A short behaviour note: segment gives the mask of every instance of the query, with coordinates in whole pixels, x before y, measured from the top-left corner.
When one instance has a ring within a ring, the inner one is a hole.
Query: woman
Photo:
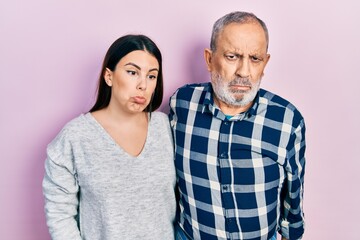
[[[153,41],[142,35],[126,35],[115,41],[110,47],[105,57],[99,79],[98,96],[95,104],[89,112],[81,115],[68,123],[47,147],[46,171],[43,184],[47,222],[52,239],[174,239],[173,222],[175,217],[176,205],[174,190],[175,184],[175,172],[173,164],[173,144],[167,116],[160,112],[153,112],[161,105],[163,93],[162,62],[161,53]]]

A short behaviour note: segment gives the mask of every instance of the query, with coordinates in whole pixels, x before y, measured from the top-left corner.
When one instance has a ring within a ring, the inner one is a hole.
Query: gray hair
[[[237,12],[232,12],[228,14],[227,14],[219,19],[214,23],[212,33],[210,45],[210,49],[213,51],[216,51],[216,42],[220,32],[224,29],[225,26],[232,23],[259,23],[263,29],[265,33],[267,45],[267,49],[268,49],[269,41],[269,37],[268,30],[265,23],[260,19],[253,14],[254,13],[235,11]]]

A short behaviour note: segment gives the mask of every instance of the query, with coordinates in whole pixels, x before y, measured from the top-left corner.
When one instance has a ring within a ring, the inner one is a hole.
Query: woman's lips
[[[140,96],[136,96],[134,97],[133,98],[134,102],[138,104],[143,104],[147,101],[146,100],[144,97]]]

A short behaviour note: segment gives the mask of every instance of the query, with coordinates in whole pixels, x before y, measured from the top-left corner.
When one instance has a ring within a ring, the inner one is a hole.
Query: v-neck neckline
[[[122,153],[127,155],[129,157],[134,159],[138,159],[142,157],[146,151],[149,140],[149,136],[151,133],[151,119],[149,115],[148,116],[148,122],[147,127],[148,127],[144,145],[142,149],[138,155],[136,156],[133,155],[124,150],[124,148],[119,145],[115,140],[106,130],[96,119],[90,112],[89,112],[84,115],[96,126],[96,127],[102,135],[104,135],[109,142]]]

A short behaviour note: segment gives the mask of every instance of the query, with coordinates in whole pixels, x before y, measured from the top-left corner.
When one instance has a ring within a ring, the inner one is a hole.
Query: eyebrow
[[[128,66],[129,65],[134,67],[138,69],[138,70],[142,70],[140,69],[142,68],[134,63],[130,62],[126,64],[123,66]],[[159,73],[159,69],[155,68],[153,68],[149,70],[149,72],[154,71],[158,71]]]

